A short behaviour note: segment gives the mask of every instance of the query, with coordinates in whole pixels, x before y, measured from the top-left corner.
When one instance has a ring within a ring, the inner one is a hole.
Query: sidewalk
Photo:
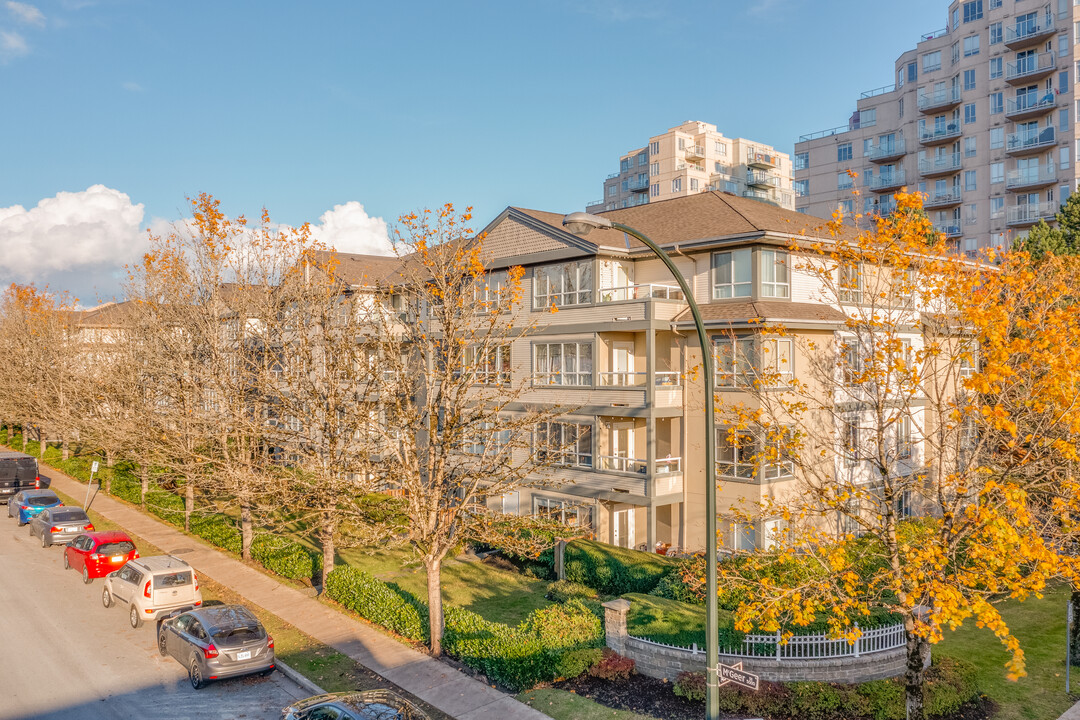
[[[1059,717],[1058,720],[1080,720],[1080,703],[1076,703],[1068,710]]]
[[[92,505],[95,511],[168,552],[184,550],[182,557],[200,572],[234,591],[323,643],[333,648],[442,711],[460,720],[546,720],[547,716],[441,662],[411,648],[253,569],[194,538],[103,494],[99,494]],[[52,487],[75,498],[83,498],[87,487],[49,466]]]

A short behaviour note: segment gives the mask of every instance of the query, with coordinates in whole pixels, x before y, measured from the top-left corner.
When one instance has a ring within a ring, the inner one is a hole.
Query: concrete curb
[[[326,694],[326,691],[318,686],[306,677],[285,663],[280,660],[280,658],[275,658],[275,664],[277,669],[286,677],[299,685],[313,696]]]

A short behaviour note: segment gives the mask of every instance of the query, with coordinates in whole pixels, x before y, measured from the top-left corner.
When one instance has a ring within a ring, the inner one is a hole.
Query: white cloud
[[[143,88],[139,84],[134,82],[129,81],[123,83],[122,86],[123,89],[130,92],[142,92]]]
[[[9,0],[4,4],[8,10],[15,18],[19,23],[40,27],[44,27],[46,21],[45,17],[38,8],[30,4]]]
[[[118,267],[137,259],[147,248],[145,233],[139,233],[144,214],[143,204],[133,204],[127,194],[101,185],[95,185],[82,192],[60,192],[54,197],[43,199],[34,207],[28,210],[19,205],[0,209],[0,279],[46,283],[54,274],[85,270],[115,272]]]
[[[24,38],[18,32],[12,32],[0,31],[0,62],[4,62],[25,55],[29,52],[29,48]]]
[[[342,205],[337,205],[319,217],[319,224],[312,224],[312,236],[340,252],[385,255],[393,254],[386,221],[379,217],[370,217],[362,204],[356,201],[350,201]]]

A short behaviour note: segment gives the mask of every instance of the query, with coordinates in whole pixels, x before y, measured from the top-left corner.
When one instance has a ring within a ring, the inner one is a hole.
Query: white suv
[[[145,557],[131,560],[119,569],[106,577],[102,595],[102,604],[107,608],[115,604],[129,607],[129,622],[133,628],[137,628],[146,620],[154,620],[179,608],[201,607],[202,597],[197,576],[194,570],[187,562],[170,555]]]

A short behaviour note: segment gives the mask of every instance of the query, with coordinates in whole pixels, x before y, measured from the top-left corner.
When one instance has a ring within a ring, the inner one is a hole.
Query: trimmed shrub
[[[834,717],[841,706],[841,692],[833,685],[821,682],[793,682],[788,684],[792,697],[792,707],[797,717],[804,718],[808,720],[828,720]]]
[[[868,708],[867,715],[874,720],[905,720],[906,714],[904,688],[898,682],[891,680],[878,680],[860,684],[856,688],[856,692],[866,700]]]
[[[313,578],[323,568],[321,555],[313,552],[297,541],[287,538],[270,534],[259,534],[252,540],[251,557],[272,572],[287,578],[300,580]]]
[[[193,515],[190,527],[192,533],[212,544],[237,554],[241,553],[241,535],[239,530],[231,519],[223,514],[210,513],[201,515]]]
[[[566,546],[564,557],[566,579],[592,588],[604,594],[617,595],[634,592],[647,593],[654,589],[663,577],[675,568],[675,562],[661,555],[615,547],[592,541],[575,540]]]
[[[599,596],[596,591],[585,585],[567,580],[559,580],[548,585],[545,597],[550,600],[560,603],[564,603],[572,599],[595,599]]]
[[[184,523],[184,500],[175,493],[157,488],[151,488],[147,494],[147,510],[170,524],[182,527]]]
[[[706,699],[707,679],[705,673],[699,672],[680,672],[673,685],[674,692],[677,696],[685,698],[692,701],[702,701]]]
[[[421,603],[393,591],[388,585],[356,568],[346,566],[336,568],[329,573],[324,591],[328,597],[364,618],[410,640],[427,642],[428,634],[427,608]]]
[[[589,669],[589,676],[611,681],[628,680],[635,672],[635,663],[633,659],[624,657],[613,651],[605,648],[603,658]]]
[[[575,599],[560,605],[553,605],[535,610],[523,624],[524,628],[540,637],[549,650],[579,649],[585,647],[597,647],[603,644],[605,635],[602,619],[580,600]]]
[[[926,714],[931,717],[945,717],[957,713],[963,705],[969,701],[977,694],[976,669],[971,663],[951,657],[935,657],[926,674],[925,699]]]
[[[555,672],[556,678],[571,679],[580,676],[602,660],[604,651],[600,648],[583,648],[562,653],[555,665]]]
[[[556,675],[557,655],[549,650],[542,639],[522,626],[515,628],[486,620],[477,614],[461,608],[447,607],[445,614],[446,623],[443,641],[446,650],[465,664],[485,674],[488,678],[517,692],[530,688],[541,682],[553,679]]]

